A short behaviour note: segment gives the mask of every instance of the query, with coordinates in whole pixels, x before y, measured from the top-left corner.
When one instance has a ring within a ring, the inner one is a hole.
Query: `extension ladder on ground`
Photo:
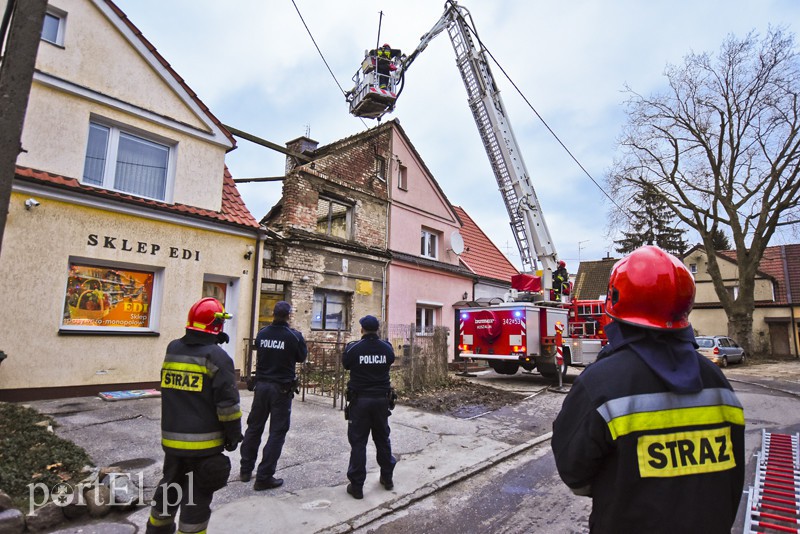
[[[762,430],[762,446],[757,455],[757,462],[754,486],[749,487],[744,533],[766,533],[779,532],[800,533],[800,434],[776,434]]]

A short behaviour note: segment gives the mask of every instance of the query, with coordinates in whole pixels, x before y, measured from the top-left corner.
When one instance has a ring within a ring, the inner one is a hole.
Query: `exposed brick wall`
[[[303,137],[286,144],[295,152],[313,153],[314,161],[300,166],[292,157],[287,157],[287,174],[284,180],[281,207],[266,223],[267,227],[282,234],[283,239],[269,238],[266,245],[272,250],[272,258],[265,261],[262,279],[284,282],[288,289],[287,297],[295,308],[293,326],[301,330],[309,340],[326,341],[345,341],[359,337],[358,318],[366,314],[381,316],[384,294],[384,266],[388,260],[387,243],[388,190],[385,177],[376,177],[375,168],[376,155],[383,157],[388,168],[391,161],[392,127],[379,127],[364,134],[360,134],[314,151],[313,141]],[[317,288],[340,291],[350,295],[348,332],[312,331],[311,326],[314,292]],[[321,195],[352,206],[352,236],[349,240],[316,234],[318,202]]]

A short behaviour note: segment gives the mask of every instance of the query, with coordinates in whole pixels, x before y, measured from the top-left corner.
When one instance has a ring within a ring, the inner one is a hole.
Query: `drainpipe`
[[[781,258],[786,289],[786,295],[789,312],[794,350],[794,356],[796,359],[800,357],[800,351],[798,351],[798,336],[796,319],[794,315],[793,297],[791,291],[791,287],[787,260],[785,246],[781,245]]]
[[[255,336],[259,304],[260,285],[261,279],[261,259],[266,233],[261,227],[257,232],[255,247],[255,257],[253,267],[253,278],[251,302],[251,316],[249,332],[249,338],[254,340]]]

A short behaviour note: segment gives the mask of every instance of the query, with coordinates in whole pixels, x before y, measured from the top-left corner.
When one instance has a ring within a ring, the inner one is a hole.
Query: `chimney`
[[[286,143],[287,149],[293,152],[310,155],[313,155],[317,148],[319,143],[311,138],[305,136],[301,136]],[[285,174],[287,174],[292,170],[298,166],[298,162],[292,156],[287,155],[286,159]]]

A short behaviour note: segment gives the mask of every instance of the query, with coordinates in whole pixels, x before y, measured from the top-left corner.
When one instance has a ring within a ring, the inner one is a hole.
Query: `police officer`
[[[348,409],[348,440],[351,446],[351,451],[347,475],[349,482],[346,492],[356,499],[363,499],[363,487],[366,477],[366,446],[370,433],[375,444],[377,462],[380,467],[379,483],[387,490],[393,489],[393,473],[396,460],[391,451],[390,432],[388,421],[394,401],[389,372],[395,358],[392,346],[378,337],[379,322],[377,318],[371,315],[365,315],[360,321],[362,336],[361,340],[349,343],[345,349],[342,359],[343,367],[351,372],[347,387]]]
[[[304,362],[307,357],[307,346],[302,334],[289,326],[288,320],[292,309],[288,302],[280,301],[274,307],[272,324],[261,329],[256,336],[257,359],[255,376],[256,382],[252,408],[247,420],[247,428],[241,448],[240,480],[247,483],[251,478],[266,422],[270,416],[269,434],[256,474],[256,478],[253,488],[257,491],[276,488],[283,484],[283,480],[274,476],[290,424],[292,400],[296,384],[295,364]]]
[[[161,418],[162,444],[165,454],[162,479],[156,489],[146,530],[148,534],[171,533],[175,531],[175,517],[180,509],[178,529],[181,533],[205,532],[211,515],[210,505],[214,492],[226,485],[231,469],[230,459],[221,451],[233,451],[242,439],[240,400],[235,378],[233,362],[226,352],[217,345],[222,332],[224,320],[230,318],[219,301],[213,298],[204,298],[195,303],[190,309],[184,337],[169,342],[161,371],[162,414]]]
[[[697,353],[694,335],[688,319],[696,291],[693,276],[679,260],[657,247],[645,245],[616,263],[610,276],[605,311],[613,320],[605,327],[609,342],[596,361],[577,377],[554,423],[551,443],[560,477],[576,495],[591,496],[593,507],[589,522],[590,532],[731,533],[744,485],[744,416],[742,406],[719,368]]]

